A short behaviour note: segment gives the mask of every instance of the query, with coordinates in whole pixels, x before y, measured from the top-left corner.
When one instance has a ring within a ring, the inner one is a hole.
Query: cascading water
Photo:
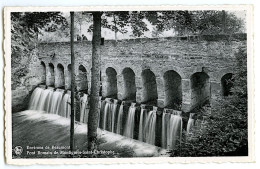
[[[107,130],[107,127],[110,126],[106,123],[110,123],[109,114],[111,111],[112,113],[113,103],[111,102],[111,98],[106,98],[106,104],[104,109],[103,118],[102,126],[104,130]]]
[[[99,125],[102,129],[114,132],[125,136],[130,138],[134,138],[134,133],[135,127],[139,126],[138,140],[154,145],[155,145],[156,128],[157,118],[157,107],[153,107],[153,110],[148,112],[145,105],[141,105],[141,110],[140,115],[139,124],[135,124],[136,108],[136,103],[132,103],[130,107],[125,122],[124,113],[124,107],[125,103],[123,100],[120,106],[118,112],[118,101],[110,98],[106,98],[102,103],[100,99],[100,106]],[[65,91],[61,89],[56,89],[54,92],[54,88],[50,87],[47,89],[37,87],[34,91],[31,97],[29,105],[29,109],[34,110],[44,111],[52,114],[56,114],[65,117],[70,118],[71,109],[70,104],[71,99],[70,96],[70,91],[65,92]],[[182,132],[182,123],[181,112],[177,112],[170,109],[164,109],[162,116],[162,141],[161,145],[163,148],[172,149],[176,147],[177,141],[181,139]],[[88,95],[84,94],[80,99],[80,122],[87,123],[89,109],[88,100]],[[194,126],[194,122],[191,114],[187,127],[187,133]]]
[[[89,122],[88,121],[89,106],[88,103],[88,96],[87,94],[83,94],[83,95],[80,99],[80,122],[85,123]]]
[[[145,105],[141,105],[140,119],[139,124],[138,141],[139,140],[140,141],[144,141],[143,133],[145,120],[145,113],[148,111],[145,109]]]
[[[150,144],[155,144],[155,135],[156,121],[156,117],[157,107],[153,107],[153,110],[149,112],[145,120],[144,133],[144,141]]]
[[[163,148],[167,148],[167,125],[170,117],[170,113],[171,109],[167,109],[165,108],[162,115],[162,136],[161,141],[162,139],[161,145]]]
[[[52,92],[53,94],[53,89],[45,89],[47,90],[43,90],[40,97],[38,104],[37,110],[42,110],[46,111],[47,109],[46,105],[47,99]]]
[[[122,122],[123,118],[123,108],[125,103],[123,100],[122,102],[119,109],[117,121],[117,126],[116,133],[118,134],[122,134],[121,130],[122,128],[122,124],[123,126]]]
[[[126,126],[128,127],[125,127],[124,136],[131,138],[135,137],[134,136],[134,132],[135,118],[135,111],[136,109],[135,104],[137,103],[131,103],[131,105],[128,112],[127,121]]]
[[[192,128],[195,126],[194,113],[190,113],[188,122],[187,127],[187,131],[186,129],[188,135],[189,134],[190,134]]]
[[[111,132],[114,132],[115,124],[115,119],[117,107],[118,100],[115,100],[114,98],[114,102],[112,110],[112,121],[111,128]]]
[[[48,113],[55,114],[65,117],[70,117],[70,111],[71,113],[70,104],[70,94],[68,93],[64,93],[64,90],[60,89],[55,90],[57,91],[53,91],[54,89],[52,88],[44,89],[37,87],[34,91],[31,97],[29,104],[29,109],[31,110],[35,110],[44,111]]]
[[[101,113],[103,102],[102,103],[102,98],[100,95],[99,100],[99,105],[98,118],[97,125],[98,123],[98,129],[100,126],[100,121]],[[89,108],[90,111],[90,105],[88,106]],[[89,104],[89,101],[88,102]]]
[[[51,106],[52,102],[51,103],[52,98],[54,91],[53,93],[54,89],[53,87],[48,87],[48,89],[49,89],[53,92],[50,92],[46,102],[47,102],[46,105],[46,109],[43,111],[49,112],[49,110]],[[31,98],[32,98],[32,97],[31,96]]]
[[[31,98],[29,104],[29,109],[32,110],[37,110],[38,108],[38,103],[41,99],[41,95],[44,90],[44,89],[37,87],[33,92],[31,96]]]
[[[176,111],[169,109],[164,109],[163,115],[162,118],[162,142],[161,144],[163,148],[172,149],[174,149],[176,146],[178,140],[181,141],[182,131],[182,120],[181,113],[180,111]]]
[[[48,113],[55,114],[59,114],[60,107],[61,103],[64,90],[60,89],[56,89],[56,91],[54,91],[50,101],[51,103],[51,105],[50,105]]]
[[[70,118],[71,111],[71,107],[70,103],[71,101],[70,92],[69,94],[68,92],[64,94],[62,99],[60,107],[60,112],[59,110],[58,115],[62,116],[63,117]]]
[[[103,124],[104,115],[104,111],[106,104],[106,100],[108,99],[103,100],[102,101],[100,97],[100,103],[101,101],[100,108],[99,117],[98,124],[99,129],[100,128],[104,127],[102,126]]]

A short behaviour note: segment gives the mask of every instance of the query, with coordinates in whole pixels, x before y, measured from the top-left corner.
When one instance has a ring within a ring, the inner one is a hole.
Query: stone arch
[[[164,84],[164,94],[165,92],[164,106],[168,108],[172,108],[176,109],[180,107],[182,100],[182,81],[181,77],[176,71],[172,70],[169,70],[165,72],[163,76]]]
[[[44,62],[42,61],[41,60],[40,67],[40,71],[39,69],[41,76],[41,80],[40,78],[41,84],[46,84],[46,75],[47,77],[46,72],[46,66]]]
[[[87,72],[86,68],[82,65],[79,65],[78,70],[78,74],[76,80],[77,87],[77,91],[84,91],[86,94],[88,91],[88,83]]]
[[[47,86],[54,86],[55,82],[54,66],[52,63],[51,63],[48,64],[48,70],[47,75],[46,79],[47,77],[46,82]]]
[[[56,82],[56,87],[65,87],[65,81],[64,70],[64,66],[63,65],[59,63],[57,66],[57,71],[56,80],[55,84]]]
[[[173,70],[182,78],[190,77],[189,76],[186,72],[184,73],[182,68],[174,66],[170,65],[172,66],[166,66],[161,69],[160,70],[160,76],[163,77],[165,73],[165,72]]]
[[[195,108],[196,107],[204,104],[205,102],[210,100],[210,83],[208,74],[204,72],[195,72],[191,77],[191,108]]]
[[[117,98],[117,91],[118,93],[117,84],[117,73],[115,69],[111,67],[108,67],[106,70],[106,83],[105,81],[106,85],[105,83],[106,89],[105,88],[106,92],[106,97],[115,98]]]
[[[136,98],[136,87],[135,78],[135,74],[133,70],[131,68],[127,67],[128,68],[124,68],[122,72],[123,76],[124,85],[123,94],[123,100],[134,100],[135,102]]]
[[[232,77],[233,75],[232,73],[228,73],[226,74],[223,76],[222,76],[221,80],[222,94],[223,96],[227,96],[232,95],[231,89],[233,86],[233,81]]]
[[[65,86],[66,84],[66,89],[71,89],[71,76],[72,68],[70,63],[67,67],[67,73],[66,80],[67,78],[66,82]]]
[[[142,96],[142,102],[145,103],[154,104],[156,105],[158,97],[157,88],[156,78],[154,73],[149,69],[144,69],[141,74],[142,80],[143,91]]]

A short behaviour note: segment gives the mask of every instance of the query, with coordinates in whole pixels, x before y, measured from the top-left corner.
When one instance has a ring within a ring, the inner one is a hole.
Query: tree
[[[146,17],[153,25],[155,25],[158,31],[173,30],[175,34],[183,36],[194,34],[198,35],[207,34],[219,34],[221,33],[230,34],[242,32],[244,28],[243,21],[235,16],[233,13],[228,13],[225,11],[221,11],[212,10],[208,11],[164,11],[158,12],[151,17],[150,16]]]
[[[92,58],[91,79],[91,83],[90,104],[90,108],[88,120],[88,150],[95,150],[97,147],[96,143],[97,139],[97,123],[99,107],[99,99],[100,79],[100,70],[101,66],[100,52],[101,32],[101,17],[102,13],[100,12],[93,12],[93,29],[92,50]]]
[[[130,17],[129,18],[129,13],[128,11],[118,12],[119,11],[112,12],[108,11],[110,12],[104,12],[103,16],[102,19],[103,17],[101,24],[102,22],[102,27],[110,29],[115,32],[115,41],[117,41],[117,34],[118,32],[122,33],[126,33],[127,31],[126,26],[129,26],[129,22],[128,21]],[[108,22],[108,20],[106,19],[104,19],[108,17],[110,17],[112,18],[112,22]]]
[[[12,89],[14,89],[21,84],[21,78],[27,75],[28,71],[28,64],[31,60],[32,52],[36,47],[38,39],[38,35],[42,30],[46,31],[51,32],[55,31],[59,29],[65,29],[68,25],[66,19],[62,16],[60,12],[12,12],[11,15],[11,57],[12,77],[11,75],[12,81]]]
[[[75,87],[76,89],[75,82],[75,65],[74,48],[74,12],[70,12],[71,22],[71,27],[70,25],[71,31],[71,36],[70,34],[71,41],[70,39],[71,51],[71,114],[70,131],[70,148],[72,152],[74,149],[74,129],[75,111],[75,103],[74,105],[75,97]]]

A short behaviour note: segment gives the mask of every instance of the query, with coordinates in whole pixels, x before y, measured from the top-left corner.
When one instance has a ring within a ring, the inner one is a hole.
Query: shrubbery
[[[233,78],[234,82],[232,90],[231,88],[232,95],[224,98],[219,98],[218,103],[211,111],[205,112],[204,116],[207,116],[207,119],[205,123],[202,123],[201,127],[194,128],[192,135],[187,137],[180,145],[177,149],[173,151],[172,156],[248,156],[248,126],[247,119],[248,121],[247,106],[247,57],[246,48],[241,48],[236,55],[237,64],[235,70]]]

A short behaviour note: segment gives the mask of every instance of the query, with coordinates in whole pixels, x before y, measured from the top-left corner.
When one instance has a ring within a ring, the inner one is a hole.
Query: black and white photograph
[[[245,160],[250,161],[253,155],[252,108],[252,71],[251,67],[252,55],[250,18],[252,13],[250,6],[243,5],[234,7],[230,6],[186,8],[122,8],[124,7],[97,9],[71,8],[65,9],[49,8],[5,8],[5,28],[7,32],[5,41],[7,64],[5,79],[6,95],[7,141],[6,157],[11,160],[51,159],[55,160],[78,159],[83,161],[90,159],[151,159],[184,160],[188,157],[203,162],[204,157],[223,159]]]

